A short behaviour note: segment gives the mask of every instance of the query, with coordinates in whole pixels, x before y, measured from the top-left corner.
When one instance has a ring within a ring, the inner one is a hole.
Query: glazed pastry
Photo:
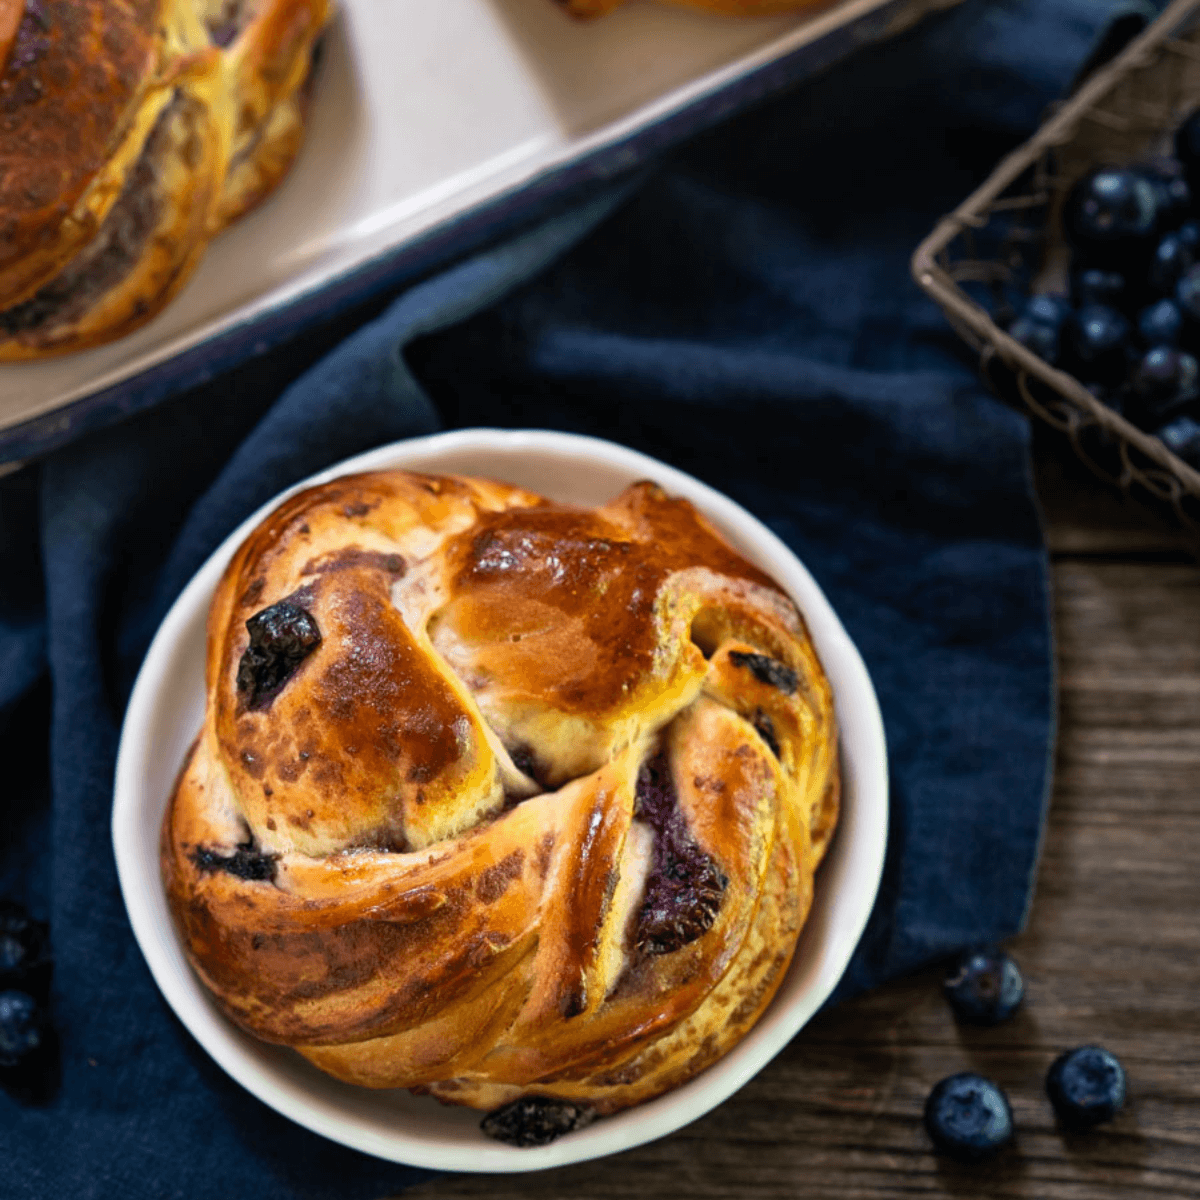
[[[0,360],[29,359],[94,346],[130,332],[156,315],[187,281],[212,237],[266,196],[285,174],[300,145],[312,51],[332,8],[329,0],[59,0],[0,0]]]
[[[596,511],[563,506],[512,486],[461,477],[426,477],[397,471],[345,477],[292,496],[263,521],[231,559],[209,610],[205,723],[177,782],[162,828],[162,875],[184,947],[201,978],[233,1021],[265,1040],[290,1046],[339,1079],[371,1087],[411,1087],[452,1103],[502,1110],[488,1128],[508,1136],[512,1125],[569,1128],[587,1116],[642,1102],[689,1079],[737,1043],[768,1004],[790,963],[839,806],[839,763],[831,691],[796,607],[771,579],[738,555],[689,504],[643,482]]]

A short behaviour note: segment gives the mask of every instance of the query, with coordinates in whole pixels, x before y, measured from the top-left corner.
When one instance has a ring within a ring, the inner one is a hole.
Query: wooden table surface
[[[1060,716],[1055,785],[1029,929],[1010,945],[1027,978],[1026,1003],[1010,1023],[984,1031],[956,1026],[941,995],[937,968],[894,983],[814,1020],[764,1071],[722,1106],[673,1136],[598,1162],[524,1176],[444,1176],[407,1193],[414,1200],[546,1197],[597,1200],[697,1197],[739,1200],[827,1197],[843,1200],[934,1196],[1076,1200],[1195,1200],[1200,1194],[1200,568],[1168,524],[1132,509],[1076,464],[1055,434],[1038,436],[1034,461],[1049,534],[1057,630]],[[960,1166],[933,1155],[920,1121],[923,1099],[941,1077],[969,1068],[998,1080],[1010,1096],[1018,1132],[1016,1146],[988,1164]],[[1088,1135],[1065,1136],[1057,1130],[1043,1091],[1044,1072],[1058,1052],[1084,1042],[1100,1042],[1121,1057],[1128,1073],[1130,1098],[1118,1120]]]

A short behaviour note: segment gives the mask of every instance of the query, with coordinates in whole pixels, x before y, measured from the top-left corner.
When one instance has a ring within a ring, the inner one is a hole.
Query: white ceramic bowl
[[[400,1090],[375,1091],[338,1083],[288,1049],[264,1044],[240,1031],[222,1015],[188,965],[172,924],[159,874],[158,841],[163,811],[184,754],[202,723],[205,620],[211,596],[233,551],[282,496],[248,517],[215,552],[179,596],[159,630],[142,665],[126,714],[117,763],[112,830],[120,882],[133,930],[160,989],[185,1026],[231,1076],[268,1105],[317,1133],[380,1158],[436,1169],[490,1173],[542,1169],[611,1154],[671,1133],[725,1100],[771,1059],[812,1016],[837,984],[863,931],[878,889],[887,833],[887,772],[883,726],[874,691],[860,656],[813,578],[781,541],[739,505],[689,476],[635,451],[601,440],[552,432],[472,429],[392,444],[348,460],[302,483],[298,488],[351,472],[395,467],[491,477],[528,487],[555,499],[596,506],[634,481],[648,478],[697,505],[744,555],[774,577],[795,598],[833,685],[842,736],[845,799],[836,838],[818,874],[815,899],[791,968],[772,1004],[752,1031],[724,1058],[684,1086],[639,1107],[616,1114],[542,1148],[518,1149],[488,1139],[479,1130],[479,1112],[443,1106]]]

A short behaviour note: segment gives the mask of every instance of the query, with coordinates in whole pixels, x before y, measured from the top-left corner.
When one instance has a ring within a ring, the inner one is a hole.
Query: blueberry
[[[1097,304],[1120,309],[1126,298],[1127,284],[1125,277],[1119,272],[1095,268],[1087,268],[1076,273],[1072,280],[1072,296],[1075,304],[1080,307]]]
[[[48,926],[43,922],[34,920],[24,907],[12,901],[0,900],[0,989],[17,988],[44,998],[48,991],[52,965],[48,945]]]
[[[1071,311],[1071,305],[1065,297],[1048,294],[1039,294],[1030,297],[1023,307],[1021,316],[1033,322],[1058,329]]]
[[[1190,178],[1197,174],[1200,163],[1200,108],[1189,116],[1177,129],[1174,140],[1175,155],[1182,165],[1186,175]]]
[[[959,957],[944,982],[945,995],[958,1019],[969,1023],[991,1025],[1007,1020],[1018,1009],[1024,994],[1024,981],[1016,962],[1001,949],[992,947],[967,951]]]
[[[1175,345],[1178,341],[1183,327],[1183,315],[1177,303],[1170,299],[1162,299],[1142,310],[1138,317],[1137,323],[1138,333],[1147,346],[1166,346]]]
[[[1163,232],[1178,228],[1190,213],[1192,202],[1191,189],[1185,176],[1183,164],[1174,158],[1159,158],[1143,165],[1140,170],[1155,188],[1159,217],[1159,230]]]
[[[1019,316],[1008,329],[1009,335],[1021,345],[1050,365],[1057,364],[1059,352],[1059,331],[1055,327],[1034,321],[1025,316]]]
[[[1157,437],[1178,457],[1200,471],[1200,422],[1185,414],[1175,418],[1155,431]]]
[[[1185,322],[1200,323],[1200,263],[1190,268],[1179,280],[1175,292],[1175,298],[1184,316]]]
[[[1107,1050],[1095,1045],[1085,1045],[1060,1055],[1051,1066],[1046,1077],[1046,1091],[1063,1126],[1076,1130],[1083,1130],[1112,1119],[1124,1104],[1126,1093],[1126,1075],[1118,1059]]]
[[[1183,223],[1177,231],[1180,237],[1192,252],[1194,257],[1200,249],[1200,221],[1190,220]]]
[[[1154,185],[1138,170],[1102,167],[1087,174],[1075,184],[1068,197],[1064,214],[1064,232],[1069,242],[1097,262],[1123,262],[1144,257],[1149,250],[1159,222],[1158,199]]]
[[[944,1078],[931,1091],[924,1108],[924,1124],[936,1148],[949,1155],[965,1159],[979,1159],[994,1153],[1012,1140],[1014,1131],[1011,1109],[1006,1095],[995,1083],[977,1074],[965,1072]]]
[[[1029,298],[1022,306],[1019,314],[1009,327],[1008,332],[1017,342],[1051,365],[1056,364],[1059,354],[1060,329],[1072,310],[1067,298],[1046,294],[1039,294]]]
[[[1180,279],[1193,266],[1194,256],[1177,231],[1165,235],[1157,245],[1147,271],[1147,284],[1152,291],[1161,295],[1173,295]]]
[[[1139,423],[1150,426],[1161,424],[1173,412],[1200,399],[1200,366],[1192,355],[1169,346],[1157,346],[1149,350],[1141,359],[1130,378],[1130,391]]]
[[[315,619],[306,608],[284,599],[260,611],[246,621],[249,643],[239,662],[236,681],[239,696],[251,710],[266,707],[306,658],[321,642],[321,634]]]
[[[7,990],[0,993],[0,1067],[13,1067],[41,1046],[45,1022],[43,1014],[33,997],[23,991]]]
[[[1131,328],[1128,321],[1117,311],[1102,305],[1088,305],[1073,313],[1064,324],[1063,334],[1065,355],[1070,369],[1084,382],[1117,386],[1124,378],[1126,372]]]

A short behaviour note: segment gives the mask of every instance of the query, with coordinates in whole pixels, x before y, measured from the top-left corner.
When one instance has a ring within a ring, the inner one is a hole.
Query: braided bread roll
[[[0,362],[32,359],[93,347],[131,332],[160,312],[194,273],[211,239],[268,195],[288,171],[303,138],[313,49],[333,10],[330,0],[18,0],[0,2]]]
[[[735,553],[692,506],[642,482],[597,511],[568,507],[501,483],[391,471],[340,478],[288,498],[243,543],[224,574],[209,611],[206,718],[171,798],[162,830],[162,872],[178,929],[193,965],[229,1017],[259,1038],[293,1047],[332,1076],[369,1087],[407,1087],[487,1110],[530,1095],[608,1112],[646,1100],[694,1076],[747,1033],[782,981],[811,902],[813,874],[834,830],[839,798],[837,741],[830,688],[796,608],[771,579]]]

